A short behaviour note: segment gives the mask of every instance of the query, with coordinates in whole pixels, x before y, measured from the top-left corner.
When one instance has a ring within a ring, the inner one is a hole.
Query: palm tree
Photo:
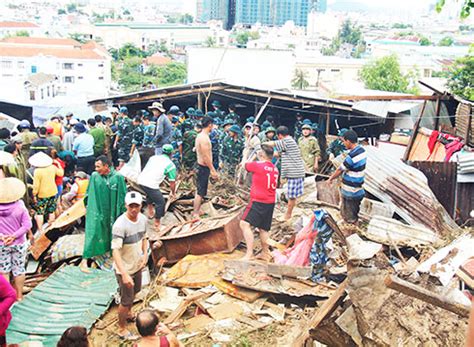
[[[294,78],[292,80],[292,87],[296,89],[302,90],[306,89],[309,85],[309,83],[307,80],[308,74],[307,72],[300,69],[296,69],[294,74]]]

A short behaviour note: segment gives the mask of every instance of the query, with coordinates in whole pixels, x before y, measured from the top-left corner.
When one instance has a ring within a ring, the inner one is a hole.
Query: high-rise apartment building
[[[198,13],[200,13],[199,19],[204,22],[215,19],[223,21],[225,29],[230,30],[234,24],[252,25],[259,22],[263,25],[269,25],[280,26],[291,20],[298,26],[306,26],[307,22],[308,14],[312,9],[319,12],[326,12],[327,0],[198,0]]]

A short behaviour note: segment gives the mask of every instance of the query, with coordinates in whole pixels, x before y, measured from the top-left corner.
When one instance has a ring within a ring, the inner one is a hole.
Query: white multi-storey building
[[[36,94],[34,100],[18,100],[25,95],[25,82],[29,80],[31,75],[41,73],[55,76],[57,83],[55,94],[70,97],[87,99],[107,96],[111,83],[111,58],[107,51],[95,42],[90,42],[83,44],[71,39],[62,39],[19,37],[12,37],[0,41],[0,98],[27,102],[32,101],[41,102],[41,96]]]

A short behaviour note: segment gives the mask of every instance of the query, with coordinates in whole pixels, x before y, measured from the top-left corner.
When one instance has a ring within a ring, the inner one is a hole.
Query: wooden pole
[[[201,110],[202,110],[202,95],[200,92],[197,96],[197,108]]]
[[[392,275],[387,275],[384,281],[385,285],[389,288],[423,301],[451,312],[463,317],[468,318],[470,311],[470,307],[454,301],[446,297],[428,290],[420,286],[416,285]]]
[[[330,114],[329,109],[327,106],[326,122],[326,137],[329,133],[330,123]]]
[[[434,130],[439,130],[439,120],[440,110],[441,102],[439,97],[436,101],[436,105],[435,118]]]
[[[411,150],[412,147],[416,138],[418,131],[424,112],[427,102],[426,100],[423,104],[423,105],[422,109],[417,121],[414,126],[413,133],[410,139],[405,152],[403,159],[403,161],[407,161],[409,157]]]

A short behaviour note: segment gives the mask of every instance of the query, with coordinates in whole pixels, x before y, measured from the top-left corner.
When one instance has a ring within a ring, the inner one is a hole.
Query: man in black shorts
[[[197,170],[197,192],[194,201],[194,206],[193,217],[199,218],[201,211],[201,205],[207,193],[209,178],[218,179],[218,174],[213,165],[212,151],[212,147],[209,135],[213,127],[213,121],[211,117],[206,116],[201,120],[202,130],[196,138],[195,144],[195,148],[197,156],[198,169]]]
[[[257,153],[258,161],[245,163],[245,169],[253,174],[250,195],[250,202],[244,212],[240,225],[243,231],[247,247],[246,254],[243,259],[248,260],[253,258],[253,244],[254,240],[253,229],[257,228],[259,232],[262,246],[262,251],[258,258],[268,261],[271,259],[268,242],[268,232],[271,228],[272,221],[275,204],[278,175],[278,169],[272,164],[272,160],[274,152],[272,146],[263,144]]]

